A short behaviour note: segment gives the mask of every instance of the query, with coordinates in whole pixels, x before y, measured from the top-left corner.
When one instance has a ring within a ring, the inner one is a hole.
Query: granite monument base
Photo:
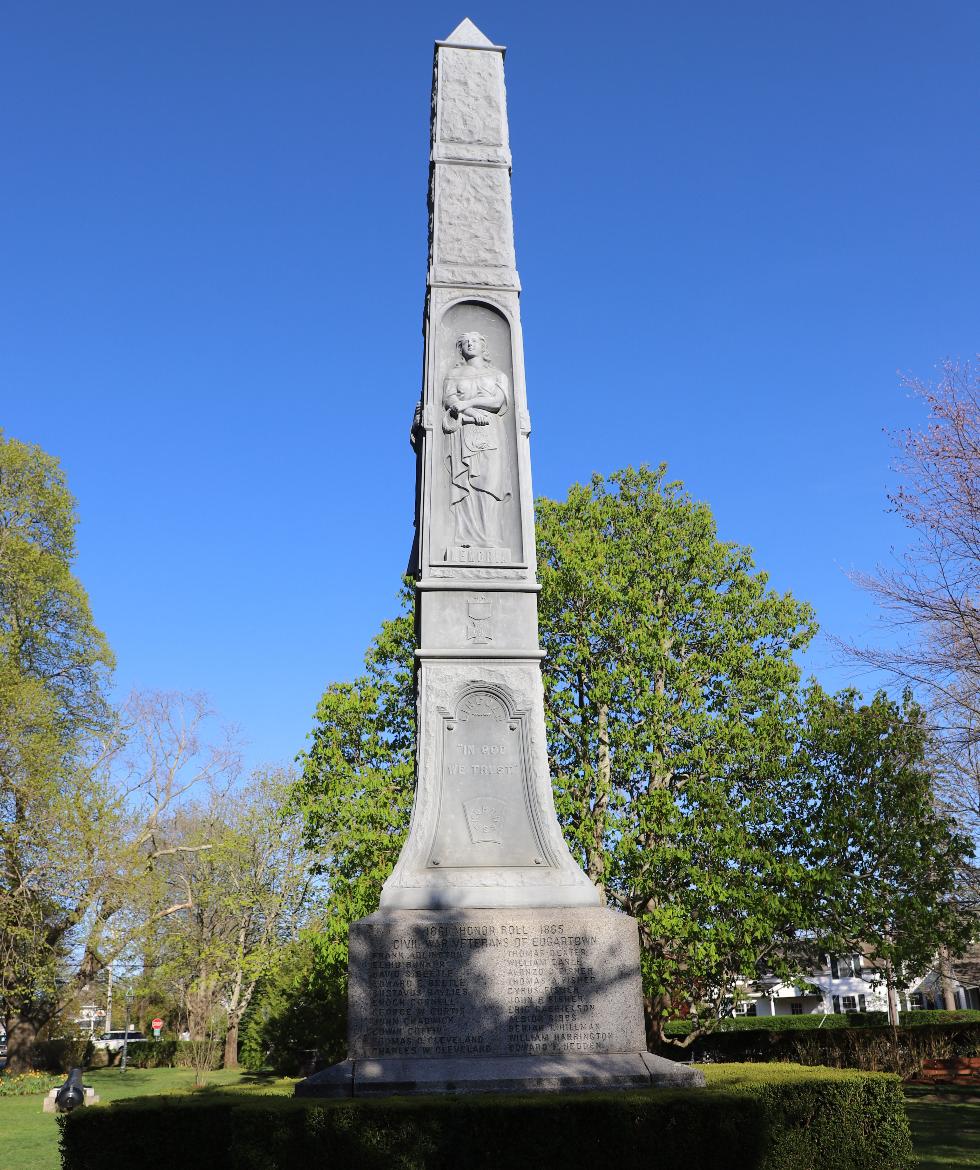
[[[352,925],[350,933],[348,1059],[299,1083],[297,1096],[360,1096],[460,1092],[518,1092],[641,1088],[653,1085],[702,1085],[702,1073],[646,1052],[636,923],[631,918],[602,907],[380,911]]]
[[[573,1055],[498,1057],[349,1059],[313,1075],[296,1085],[296,1096],[328,1098],[465,1093],[511,1093],[634,1090],[653,1087],[695,1088],[704,1086],[704,1075],[701,1071],[643,1051],[636,1053],[612,1053]]]

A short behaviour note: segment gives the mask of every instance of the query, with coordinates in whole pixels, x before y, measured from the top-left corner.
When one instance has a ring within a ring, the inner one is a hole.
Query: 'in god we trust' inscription
[[[530,796],[527,731],[524,713],[512,714],[503,698],[490,689],[473,689],[461,698],[454,716],[447,714],[443,721],[442,763],[438,813],[427,865],[432,869],[494,867],[547,867],[554,864],[544,845]]]

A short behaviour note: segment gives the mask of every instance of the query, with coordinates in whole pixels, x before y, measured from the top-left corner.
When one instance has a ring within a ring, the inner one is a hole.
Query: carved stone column
[[[415,441],[419,462],[415,564],[418,623],[418,786],[410,836],[381,897],[381,909],[525,906],[597,906],[600,896],[571,857],[555,816],[547,757],[537,627],[537,590],[527,408],[510,190],[511,165],[503,71],[504,51],[466,20],[435,51],[431,138],[429,263],[426,301],[424,379]]]

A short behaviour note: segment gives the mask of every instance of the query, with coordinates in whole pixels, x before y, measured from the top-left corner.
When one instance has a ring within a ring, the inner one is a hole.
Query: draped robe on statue
[[[490,366],[459,365],[453,368],[445,382],[443,430],[447,438],[447,463],[451,488],[450,501],[454,518],[454,544],[462,546],[500,548],[504,546],[504,503],[511,495],[503,420],[508,408],[508,379],[504,373]],[[453,409],[464,399],[470,404],[454,416]],[[473,421],[470,412],[487,421],[482,424]]]

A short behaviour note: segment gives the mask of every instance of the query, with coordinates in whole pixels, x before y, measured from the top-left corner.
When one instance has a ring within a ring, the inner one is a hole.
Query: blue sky
[[[79,571],[116,653],[120,694],[135,686],[207,691],[224,719],[241,726],[250,763],[286,761],[302,746],[322,687],[354,673],[380,620],[391,613],[411,542],[413,464],[406,433],[419,388],[431,44],[467,16],[505,45],[536,493],[557,496],[596,471],[661,460],[716,512],[722,537],[750,544],[775,586],[812,601],[825,631],[852,639],[874,632],[875,612],[845,574],[886,559],[906,536],[886,511],[890,450],[884,431],[923,421],[898,384],[897,369],[930,376],[937,361],[977,351],[979,5],[969,2],[672,4],[382,3],[363,8],[317,1],[34,2],[5,7],[0,57],[3,181],[0,185],[0,427],[60,457],[81,511]],[[855,677],[821,640],[805,662],[831,687]]]

